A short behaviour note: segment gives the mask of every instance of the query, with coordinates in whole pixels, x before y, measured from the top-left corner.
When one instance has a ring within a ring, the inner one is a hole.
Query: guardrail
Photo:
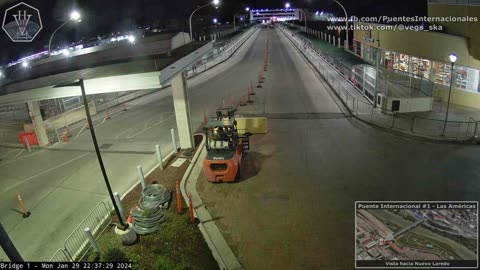
[[[472,119],[468,121],[447,121],[436,119],[432,119],[410,114],[401,114],[382,108],[377,108],[363,97],[358,97],[350,92],[355,91],[362,94],[362,90],[355,86],[346,75],[341,72],[342,69],[338,67],[331,61],[329,56],[314,48],[307,42],[303,42],[293,37],[292,33],[288,32],[284,29],[280,28],[288,39],[295,45],[317,70],[334,91],[339,98],[353,116],[366,122],[385,128],[397,130],[404,133],[430,139],[459,141],[476,140],[479,127],[479,122]],[[445,124],[445,132],[443,131]],[[350,91],[346,88],[353,90]]]
[[[198,61],[191,66],[187,70],[187,75],[189,78],[194,76],[207,70],[225,61],[231,57],[244,43],[248,38],[254,34],[258,27],[253,27],[247,31],[240,36],[236,36],[227,41],[224,46],[215,49],[203,57],[202,60]]]
[[[85,228],[89,228],[94,237],[98,238],[111,223],[110,212],[111,207],[109,201],[100,202],[89,214],[86,218],[81,221],[70,235],[66,239],[64,242],[64,247],[57,250],[50,260],[51,261],[77,261],[82,260],[89,250],[91,246],[84,230]]]

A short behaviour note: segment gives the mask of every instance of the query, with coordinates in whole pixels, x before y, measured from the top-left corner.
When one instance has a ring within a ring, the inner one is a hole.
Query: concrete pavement
[[[251,139],[251,150],[244,161],[241,180],[234,184],[210,184],[201,176],[197,187],[205,205],[245,269],[354,269],[354,202],[358,200],[476,200],[479,196],[479,182],[480,172],[476,146],[439,145],[414,141],[382,132],[352,118],[338,116],[338,112],[345,110],[337,107],[333,94],[324,81],[315,76],[311,76],[307,63],[283,36],[276,30],[272,32],[270,66],[263,89],[257,91],[256,99],[260,97],[263,90],[266,94],[266,113],[279,116],[269,120],[269,133],[265,135],[254,135]],[[254,55],[263,61],[264,30],[246,55]],[[258,61],[243,61],[237,69],[257,70]],[[243,83],[244,78],[233,78],[228,78],[228,83],[234,85]],[[226,84],[216,79],[210,81],[210,86]],[[324,117],[333,113],[337,113],[335,117]]]
[[[107,193],[95,155],[89,152],[93,149],[89,132],[85,132],[68,143],[60,143],[48,149],[38,150],[34,153],[21,154],[16,158],[6,159],[0,162],[0,175],[2,183],[0,190],[0,220],[24,258],[28,260],[48,260],[59,247],[63,246],[63,241],[81,220],[101,201],[107,199]],[[127,103],[128,110],[95,127],[100,146],[104,149],[103,158],[113,190],[122,193],[137,181],[136,165],[142,165],[146,173],[156,164],[156,157],[153,151],[156,144],[160,144],[164,157],[173,149],[170,136],[170,129],[176,127],[171,92],[168,88]],[[190,90],[194,94],[198,85],[207,86],[210,79],[233,67],[242,59],[242,55],[237,54],[231,60],[214,68],[210,71],[189,80]],[[203,118],[203,108],[216,106],[220,100],[216,98],[217,88],[209,92],[201,94],[198,102],[191,102],[197,106],[192,106],[194,129],[198,128]],[[20,192],[27,208],[33,214],[27,219],[22,219],[20,214],[14,210],[19,208],[14,191]],[[6,156],[16,154],[7,148],[2,149]],[[7,260],[6,256],[1,250],[0,260]]]

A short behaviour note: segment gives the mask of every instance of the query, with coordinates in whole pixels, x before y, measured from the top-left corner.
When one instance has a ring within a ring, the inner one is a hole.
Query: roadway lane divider
[[[238,105],[242,106],[246,106],[245,97],[246,96],[242,96],[241,99],[240,104]]]
[[[261,86],[262,82],[260,79],[260,76],[258,79],[257,88],[262,88],[262,84]]]
[[[252,99],[251,101],[250,88],[248,88],[247,91],[247,97],[248,95],[247,103],[252,103],[253,101]]]
[[[194,209],[193,205],[191,192],[188,192],[189,208],[190,224],[192,224],[197,225],[195,221],[196,221],[195,218],[194,213]]]
[[[19,193],[20,192],[16,192],[17,197],[19,202],[22,213],[22,217],[25,218],[29,217],[31,214],[31,213],[27,211],[23,201]]]
[[[180,215],[183,212],[182,199],[181,199],[180,184],[178,180],[176,182],[176,196],[177,210]]]

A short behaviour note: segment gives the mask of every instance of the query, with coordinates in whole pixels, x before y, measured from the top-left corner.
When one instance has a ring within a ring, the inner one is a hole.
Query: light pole
[[[449,92],[447,104],[446,115],[444,123],[443,131],[442,136],[445,136],[445,133],[448,120],[449,110],[451,97],[451,93],[454,81],[454,65],[458,58],[456,54],[455,55],[454,53],[449,56],[451,64],[451,76]]]
[[[238,13],[235,13],[233,17],[233,28],[235,32],[236,26],[236,18]],[[248,7],[244,9],[246,10],[244,11],[249,12],[250,8]]]
[[[190,35],[191,40],[193,41],[192,21],[192,18],[195,12],[205,7],[212,5],[219,5],[220,1],[218,0],[213,0],[212,2],[205,5],[199,7],[192,12],[189,19]]]
[[[52,34],[49,41],[48,52],[50,55],[51,51],[51,43],[54,36],[56,32],[69,22],[72,21],[80,22],[81,20],[81,14],[77,11],[72,11],[68,20],[66,21],[55,30]]]
[[[339,1],[335,0],[330,0],[338,4],[343,10],[345,15],[345,19],[346,27],[345,29],[346,33],[346,47],[348,51],[349,45],[349,41],[348,24],[348,16],[347,12],[345,8]]]
[[[83,78],[78,81],[73,83],[62,85],[58,85],[53,88],[57,88],[75,86],[80,88],[86,114],[87,121],[90,131],[96,155],[108,192],[116,213],[119,223],[117,226],[117,228],[125,232],[129,227],[122,218],[119,208],[116,203],[107,174],[100,151],[97,140],[96,135],[89,108],[88,103],[85,87]]]
[[[304,24],[304,31],[307,32],[307,20],[305,11],[302,9],[301,9],[304,19],[305,23]],[[285,8],[287,8],[287,9],[291,7],[290,3],[286,2],[288,3],[285,3]]]

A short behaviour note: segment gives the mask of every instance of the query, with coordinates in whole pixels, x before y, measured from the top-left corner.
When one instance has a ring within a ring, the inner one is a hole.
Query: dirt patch
[[[157,169],[152,172],[146,179],[147,184],[157,183],[165,186],[169,191],[173,192],[172,200],[169,208],[164,210],[168,220],[162,224],[160,230],[154,233],[148,235],[140,236],[137,242],[133,245],[128,247],[122,246],[114,232],[114,226],[112,226],[98,239],[98,243],[101,250],[101,255],[99,259],[92,251],[88,256],[88,261],[96,261],[94,260],[106,261],[113,260],[109,254],[116,254],[116,256],[132,262],[134,269],[218,269],[218,266],[200,232],[196,226],[189,224],[188,208],[184,205],[182,214],[177,213],[177,206],[175,196],[175,189],[176,181],[180,181],[189,165],[190,161],[193,156],[184,157],[188,159],[179,167],[173,167],[169,165],[179,157],[183,157],[183,151],[181,151],[166,164],[164,170]],[[136,206],[141,195],[141,186],[139,183],[130,193],[126,195],[123,201],[124,208],[127,213]],[[195,142],[197,147],[201,140],[201,137],[195,136]],[[118,220],[115,215],[112,223],[116,223]]]

